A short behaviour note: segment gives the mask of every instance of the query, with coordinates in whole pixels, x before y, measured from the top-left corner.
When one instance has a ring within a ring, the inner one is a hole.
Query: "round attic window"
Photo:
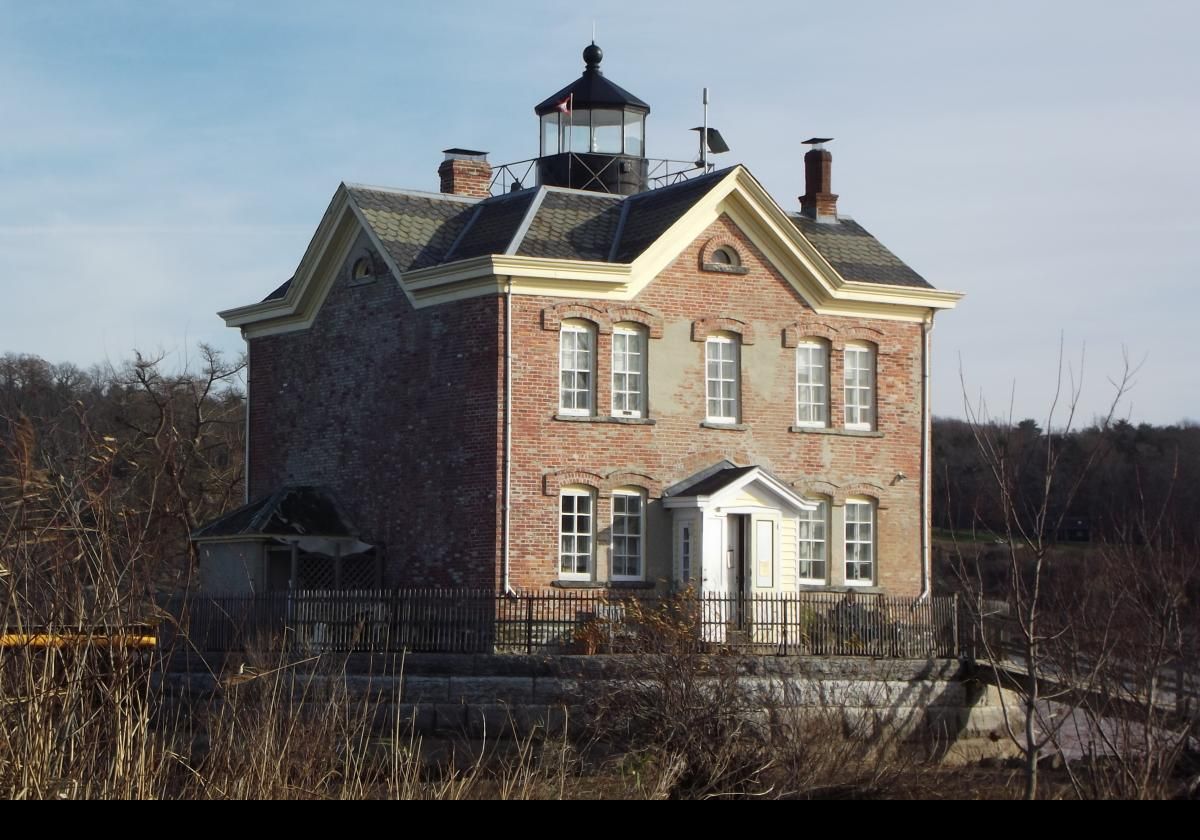
[[[738,266],[740,263],[738,256],[731,248],[723,246],[716,249],[711,253],[710,260],[714,264],[726,266]]]
[[[361,257],[353,265],[351,275],[352,280],[357,281],[368,279],[372,276],[372,268],[370,260],[366,257]]]

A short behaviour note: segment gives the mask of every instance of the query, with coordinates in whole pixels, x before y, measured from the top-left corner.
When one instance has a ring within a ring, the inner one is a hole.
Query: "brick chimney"
[[[824,142],[828,142],[833,138],[813,138],[804,142],[813,147],[804,155],[805,173],[805,194],[800,197],[802,214],[819,222],[833,223],[837,220],[837,195],[831,192],[831,176],[832,154],[823,147]]]
[[[442,193],[464,196],[486,198],[491,194],[489,190],[492,173],[492,169],[486,158],[486,152],[455,148],[444,150],[445,158],[438,170],[440,178],[440,189]]]

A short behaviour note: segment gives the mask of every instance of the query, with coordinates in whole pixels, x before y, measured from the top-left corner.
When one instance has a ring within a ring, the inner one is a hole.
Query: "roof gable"
[[[953,307],[961,295],[935,289],[852,219],[820,224],[782,210],[744,166],[737,166],[629,197],[555,188],[539,187],[484,199],[349,185],[340,186],[294,278],[259,303],[220,313],[229,326],[252,326],[257,335],[307,328],[327,294],[330,280],[316,268],[342,256],[359,227],[365,229],[414,307],[509,289],[515,293],[620,300],[633,298],[725,213],[817,313],[923,321],[931,310]]]
[[[191,535],[192,540],[200,541],[238,537],[324,537],[357,538],[358,532],[329,490],[319,486],[295,486],[284,488],[232,511],[200,528]]]
[[[706,471],[699,480],[673,489],[664,504],[669,508],[689,507],[714,508],[736,503],[744,490],[759,491],[753,494],[760,498],[765,494],[774,501],[794,510],[816,510],[816,503],[803,499],[789,487],[761,466],[754,465],[743,467],[726,466],[715,471]]]

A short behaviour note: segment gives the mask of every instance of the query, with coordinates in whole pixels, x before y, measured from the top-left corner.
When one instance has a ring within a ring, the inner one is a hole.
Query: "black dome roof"
[[[599,107],[622,108],[630,108],[648,114],[651,107],[642,100],[605,78],[599,67],[604,52],[594,43],[586,47],[583,53],[586,66],[580,78],[553,94],[535,107],[535,113],[539,116],[554,111],[559,103],[568,96],[573,94],[573,108],[578,109]]]

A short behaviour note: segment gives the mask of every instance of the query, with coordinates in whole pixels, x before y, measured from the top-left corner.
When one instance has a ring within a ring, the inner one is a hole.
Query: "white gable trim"
[[[962,294],[950,291],[847,281],[818,252],[747,169],[739,165],[731,170],[631,264],[526,257],[509,254],[490,255],[402,273],[342,184],[336,192],[284,298],[219,312],[228,326],[245,328],[250,337],[307,328],[312,324],[358,231],[365,230],[413,307],[421,308],[464,298],[502,293],[507,286],[515,294],[631,301],[724,213],[728,215],[817,314],[925,322],[931,310],[954,308]],[[527,212],[523,224],[533,217]]]
[[[736,499],[743,490],[753,484],[759,484],[772,493],[779,497],[790,507],[795,510],[816,510],[817,504],[807,500],[795,493],[790,487],[776,479],[760,467],[754,469],[732,481],[717,492],[708,496],[682,495],[664,499],[663,504],[666,509],[681,508],[697,508],[706,510],[727,507]]]

